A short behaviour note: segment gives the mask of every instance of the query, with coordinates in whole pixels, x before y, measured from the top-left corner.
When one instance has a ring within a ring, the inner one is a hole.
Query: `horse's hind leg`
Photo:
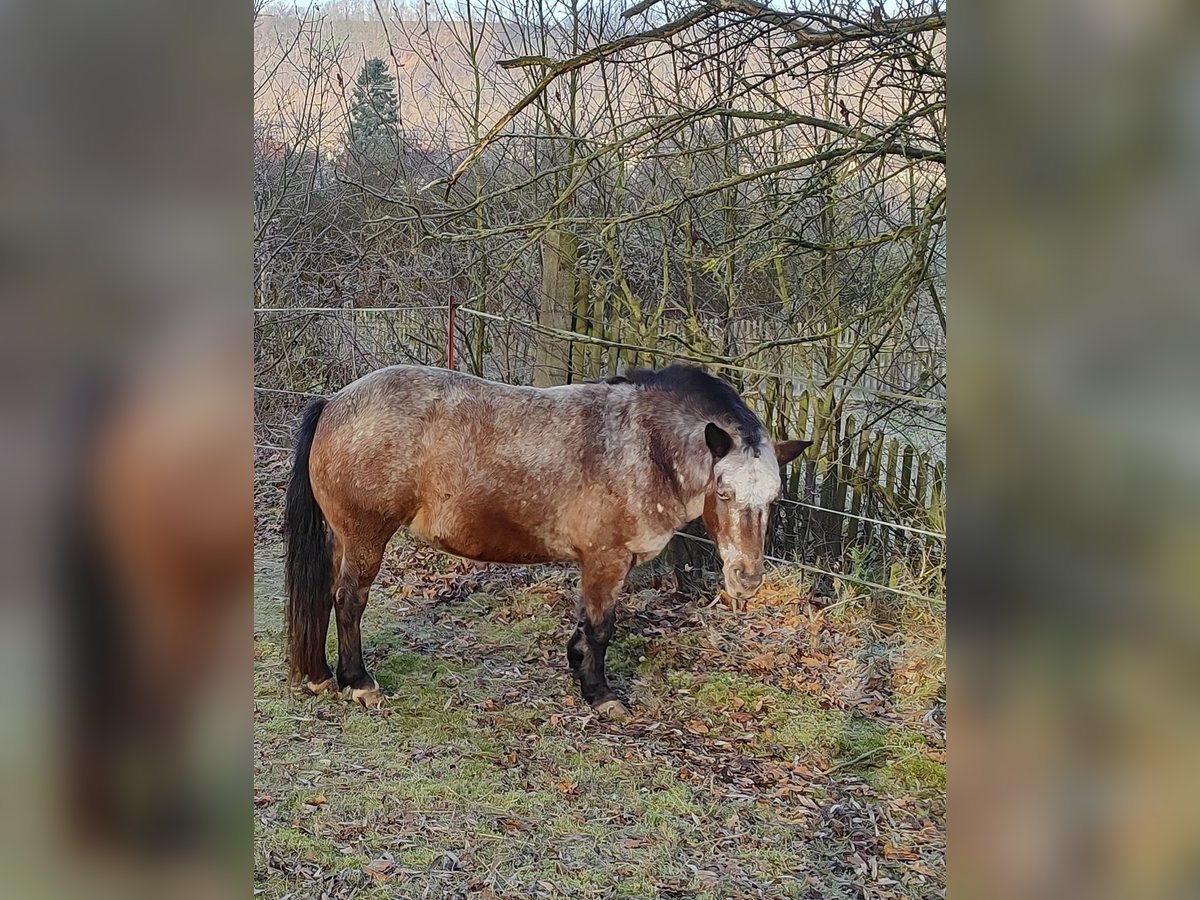
[[[370,541],[343,536],[343,551],[340,570],[335,579],[334,599],[338,636],[338,648],[337,681],[345,696],[369,707],[381,706],[383,697],[378,684],[367,671],[363,659],[361,643],[361,618],[366,606],[370,587],[378,573],[388,537],[375,536]]]
[[[630,567],[631,559],[626,555],[584,559],[581,565],[581,608],[578,626],[568,642],[567,649],[568,660],[573,672],[580,680],[581,692],[585,700],[601,714],[616,718],[628,717],[629,711],[610,689],[605,676],[605,659],[607,648],[615,629],[616,605],[619,592]]]

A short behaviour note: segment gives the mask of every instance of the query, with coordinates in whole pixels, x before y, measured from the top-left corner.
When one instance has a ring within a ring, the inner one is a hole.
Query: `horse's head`
[[[781,492],[780,467],[798,457],[812,442],[792,440],[772,443],[763,440],[758,446],[747,445],[737,433],[732,434],[710,422],[705,429],[705,440],[714,458],[713,473],[705,499],[703,519],[706,530],[717,546],[722,562],[726,590],[734,599],[745,600],[757,591],[763,580],[764,547],[771,504],[778,499]]]

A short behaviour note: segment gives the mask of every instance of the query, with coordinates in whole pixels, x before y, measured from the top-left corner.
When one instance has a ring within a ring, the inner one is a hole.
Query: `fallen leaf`
[[[883,847],[883,854],[885,858],[889,859],[910,861],[919,859],[918,853],[905,848],[899,848],[894,846],[889,843],[885,843]]]
[[[327,804],[327,799],[323,792],[316,794],[315,796],[304,801],[305,805],[316,806],[321,806]]]
[[[382,857],[371,861],[363,868],[367,873],[379,880],[386,880],[395,867],[394,861]]]
[[[747,666],[752,669],[762,671],[771,671],[777,668],[778,663],[776,654],[772,652],[767,652],[754,657],[747,661]]]

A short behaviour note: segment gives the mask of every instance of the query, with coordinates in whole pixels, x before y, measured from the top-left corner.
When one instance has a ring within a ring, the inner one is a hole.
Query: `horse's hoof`
[[[384,696],[377,683],[372,686],[368,688],[356,688],[348,687],[343,689],[342,696],[346,699],[360,704],[369,710],[383,707]]]
[[[604,718],[617,721],[625,720],[631,718],[631,713],[621,700],[613,698],[604,701],[594,706],[595,711]]]
[[[307,681],[303,684],[306,691],[314,695],[318,695],[328,691],[337,692],[338,688],[336,678],[331,676],[331,677],[319,682]]]

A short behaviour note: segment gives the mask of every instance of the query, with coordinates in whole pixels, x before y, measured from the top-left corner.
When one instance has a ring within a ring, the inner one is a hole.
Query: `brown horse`
[[[768,509],[781,491],[780,466],[798,457],[810,441],[771,443],[758,420],[729,384],[695,367],[674,365],[660,371],[637,370],[607,381],[542,389],[506,385],[438,368],[396,366],[378,370],[308,407],[302,418],[286,501],[288,636],[291,676],[315,693],[334,688],[369,707],[382,703],[381,691],[362,663],[360,620],[388,540],[401,527],[438,548],[477,561],[501,563],[577,562],[582,572],[579,623],[567,646],[567,657],[585,699],[604,715],[628,715],[605,679],[605,653],[614,630],[617,595],[631,567],[658,556],[680,525],[701,516],[721,555],[727,592],[740,599],[752,595],[761,584]],[[325,645],[331,609],[337,611],[338,655],[336,681],[326,662]]]

